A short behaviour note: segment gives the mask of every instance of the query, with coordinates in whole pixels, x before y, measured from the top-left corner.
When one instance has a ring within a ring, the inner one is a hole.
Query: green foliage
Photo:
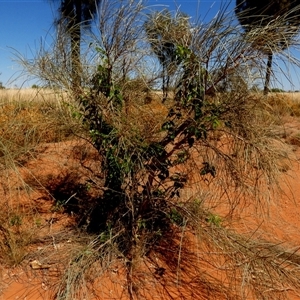
[[[277,93],[282,93],[286,92],[282,89],[278,88],[274,88],[270,89],[270,92]]]
[[[203,162],[203,166],[200,171],[200,175],[204,176],[205,175],[209,174],[213,177],[217,176],[216,175],[216,170],[215,166],[212,165],[208,162]]]
[[[64,207],[66,200],[57,199],[55,202],[54,206],[51,209],[52,212],[62,212],[64,211]]]
[[[199,59],[190,49],[183,47],[179,47],[177,53],[180,58],[182,62],[182,74],[179,79],[175,92],[175,101],[177,101],[177,105],[181,106],[185,109],[189,109],[191,108],[194,112],[194,117],[195,121],[199,121],[202,116],[202,111],[204,96],[204,86],[206,74],[206,70],[202,67]]]
[[[189,155],[188,151],[184,150],[180,151],[175,155],[177,155],[177,159],[175,160],[173,164],[174,164],[174,165],[183,163],[187,161],[189,157]]]
[[[217,227],[221,227],[223,219],[222,221],[222,219],[219,215],[210,213],[208,217],[206,219],[208,223],[213,225]]]
[[[96,50],[99,56],[101,63],[97,67],[97,69],[93,76],[91,80],[93,95],[95,96],[100,94],[109,99],[107,101],[112,101],[115,108],[119,109],[122,104],[122,97],[120,92],[120,88],[116,86],[113,80],[112,68],[109,62],[109,60],[104,50],[100,47],[96,47]]]
[[[175,208],[171,208],[171,210],[168,216],[170,219],[172,223],[174,223],[179,226],[183,226],[184,224],[184,218],[180,212]]]
[[[112,232],[110,224],[108,224],[107,229],[104,231],[100,233],[99,240],[100,243],[104,243],[108,241],[110,238],[111,240],[112,234]]]
[[[22,217],[20,215],[14,214],[10,217],[9,222],[9,224],[12,226],[21,226],[23,222],[22,221]]]

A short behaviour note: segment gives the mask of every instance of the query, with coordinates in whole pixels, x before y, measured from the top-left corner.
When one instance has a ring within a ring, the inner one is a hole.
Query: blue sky
[[[30,57],[33,50],[36,49],[41,40],[49,34],[53,20],[53,12],[49,3],[45,0],[5,0],[0,0],[0,18],[1,22],[0,35],[0,81],[6,86],[15,84],[20,85],[20,80],[14,83],[10,82],[18,77],[17,71],[21,68],[13,61],[14,57],[13,52],[16,51],[26,56]]]
[[[0,18],[1,22],[0,33],[0,81],[7,87],[22,86],[28,86],[29,82],[24,82],[25,78],[20,78],[20,67],[14,60],[14,52],[16,51],[28,58],[33,57],[34,52],[38,49],[41,42],[51,41],[51,37],[54,33],[53,22],[59,2],[59,0],[54,0],[55,4],[50,4],[50,0],[0,0]],[[207,21],[217,13],[221,5],[228,3],[228,9],[233,12],[235,1],[207,0],[148,0],[148,4],[158,9],[167,7],[171,10],[176,10],[176,8],[194,17],[199,17]],[[300,71],[297,67],[294,71],[290,66],[290,75],[293,79],[294,89],[300,89],[300,83],[297,74]],[[283,75],[279,81],[286,90],[293,89]]]

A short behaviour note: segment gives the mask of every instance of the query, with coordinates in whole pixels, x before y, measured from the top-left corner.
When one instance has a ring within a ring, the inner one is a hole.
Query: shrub
[[[282,89],[278,88],[272,88],[270,91],[270,92],[275,93],[283,93],[286,92]]]
[[[132,275],[140,258],[151,257],[151,253],[159,253],[171,270],[179,269],[183,260],[181,251],[185,246],[184,232],[187,228],[191,231],[199,233],[199,242],[202,250],[220,251],[229,278],[244,285],[251,295],[261,296],[277,294],[272,290],[249,279],[256,276],[275,287],[282,285],[282,273],[286,275],[286,282],[299,286],[293,279],[293,273],[300,270],[285,268],[284,260],[278,259],[279,250],[261,241],[256,241],[252,235],[246,237],[230,231],[224,226],[240,205],[253,205],[258,209],[267,205],[264,196],[259,189],[267,186],[272,190],[278,171],[278,160],[283,155],[271,136],[265,98],[261,95],[248,93],[247,80],[240,82],[246,68],[251,67],[261,59],[258,52],[250,46],[236,27],[234,18],[228,20],[224,11],[208,24],[197,24],[193,29],[189,45],[172,43],[172,53],[176,53],[176,70],[172,73],[175,88],[167,104],[162,101],[157,110],[157,103],[143,104],[145,95],[155,79],[162,79],[160,70],[155,71],[148,62],[153,54],[143,35],[141,20],[142,6],[130,0],[123,7],[109,0],[102,2],[98,27],[99,35],[95,37],[94,53],[88,53],[87,58],[95,57],[95,65],[91,64],[84,77],[83,88],[70,91],[74,98],[74,113],[82,123],[90,142],[98,152],[104,178],[103,194],[90,200],[91,206],[83,212],[88,233],[97,235],[92,253],[100,249],[106,256],[97,259],[107,262],[109,253],[113,250],[116,256],[124,258],[129,298],[134,299],[134,291],[140,297],[136,278]],[[57,47],[51,54],[42,50],[34,61],[22,60],[27,70],[56,85],[70,89],[68,75],[57,60],[60,54]],[[58,292],[58,296],[71,299],[76,297],[76,286],[68,286],[69,281],[75,284],[79,279],[76,272],[68,273]],[[197,198],[205,189],[206,183],[215,193],[210,198],[208,192],[203,201],[189,204],[191,198]],[[240,293],[239,288],[225,287],[222,294],[233,298]],[[159,252],[161,248],[173,250],[175,257],[164,256]],[[219,90],[215,88],[230,78],[230,88]],[[215,212],[219,206],[227,209],[224,217]],[[202,271],[193,266],[188,269],[200,276]],[[82,256],[77,257],[74,265],[82,267]],[[145,117],[150,111],[156,114],[155,118]],[[185,196],[192,184],[192,195]],[[200,289],[194,292],[200,295],[204,291]],[[83,268],[81,273],[82,279],[86,275]],[[249,262],[250,268],[246,268],[245,262]],[[139,74],[142,69],[147,74]],[[270,97],[270,102],[278,100]],[[124,67],[129,60],[130,66]]]

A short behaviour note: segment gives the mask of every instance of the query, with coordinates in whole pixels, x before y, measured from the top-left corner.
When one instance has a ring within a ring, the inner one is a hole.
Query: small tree
[[[163,101],[167,98],[170,81],[170,76],[174,74],[180,62],[179,56],[177,54],[177,47],[180,46],[188,47],[191,41],[191,27],[189,23],[189,17],[181,12],[177,12],[173,18],[171,12],[165,9],[163,11],[150,14],[144,25],[145,30],[153,51],[156,55],[163,68],[162,75],[162,79],[163,81],[162,86],[164,94]]]
[[[274,133],[269,137],[267,120],[259,97],[255,98],[239,82],[247,65],[254,64],[257,58],[257,51],[244,41],[244,37],[237,28],[233,16],[228,20],[224,11],[219,14],[208,24],[199,24],[193,28],[188,39],[171,36],[148,39],[152,48],[157,50],[158,55],[166,68],[173,64],[176,72],[172,73],[176,84],[174,100],[168,107],[161,105],[160,118],[151,123],[146,117],[158,114],[152,107],[142,105],[126,108],[124,86],[131,83],[134,74],[141,74],[141,70],[149,69],[149,52],[144,52],[146,41],[142,41],[144,24],[143,6],[131,0],[117,1],[103,0],[99,23],[99,33],[88,57],[94,57],[90,65],[86,87],[75,100],[75,108],[86,131],[85,136],[99,153],[103,185],[100,193],[86,203],[83,199],[78,206],[78,218],[89,230],[98,233],[90,246],[94,252],[100,252],[105,266],[112,257],[121,257],[126,271],[129,299],[142,299],[140,292],[144,276],[134,276],[134,268],[141,257],[149,257],[155,252],[155,260],[159,257],[178,280],[183,262],[186,259],[188,286],[193,273],[192,296],[201,299],[208,299],[206,290],[219,292],[220,298],[237,299],[246,297],[275,299],[283,287],[299,289],[299,269],[294,256],[265,241],[255,241],[252,234],[246,237],[223,225],[222,220],[214,211],[219,204],[223,210],[228,207],[228,221],[242,200],[246,206],[253,200],[256,207],[264,207],[265,194],[259,192],[259,188],[271,188],[277,171],[276,162],[281,153],[274,142]],[[79,282],[80,276],[90,280],[93,272],[88,272],[87,268],[95,265],[78,261],[93,257],[85,248],[84,255],[80,252],[70,265],[74,272],[68,272],[59,292],[59,299],[78,299],[77,289],[66,284]],[[54,54],[47,52],[46,56],[23,62],[29,71],[40,76],[44,80],[65,85],[64,74]],[[182,251],[185,247],[184,233],[187,228],[191,232],[199,233],[199,252],[194,266]],[[209,251],[220,254],[222,265],[209,261],[210,267],[217,269],[217,278],[212,271],[206,278]],[[225,80],[230,81],[230,88],[212,97],[211,92]],[[173,294],[175,287],[173,283],[169,290],[166,281],[158,279],[157,284],[162,286],[164,292]],[[220,277],[230,281],[228,285],[220,282]],[[179,293],[183,290],[178,281]]]
[[[295,34],[297,34],[300,23],[299,11],[300,13],[299,1],[293,0],[288,1],[276,0],[268,1],[246,0],[237,0],[236,5],[235,12],[241,25],[250,36],[251,34],[252,46],[261,51],[268,56],[265,82],[264,89],[264,94],[268,94],[272,66],[273,54],[275,52],[284,50],[292,43],[292,39]],[[253,39],[253,35],[257,37]]]
[[[82,26],[88,26],[93,18],[97,12],[97,8],[101,1],[102,0],[62,0],[59,9],[59,16],[56,22],[57,26],[61,27],[62,31],[60,31],[60,35],[63,31],[69,37],[70,41],[70,49],[71,71],[72,83],[74,91],[81,86],[81,78],[82,74],[81,63],[81,54],[80,47],[81,49],[82,29],[81,31]]]

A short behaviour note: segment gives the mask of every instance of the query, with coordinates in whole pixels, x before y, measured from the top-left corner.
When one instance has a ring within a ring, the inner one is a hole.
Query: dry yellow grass
[[[293,92],[289,93],[278,93],[294,101],[300,101],[300,92]]]
[[[28,251],[27,247],[35,236],[38,229],[39,214],[34,207],[28,207],[25,210],[23,200],[28,197],[32,189],[23,180],[19,170],[22,167],[26,168],[26,163],[37,155],[37,147],[42,143],[57,142],[72,138],[75,130],[80,130],[79,121],[72,117],[72,112],[70,107],[67,103],[68,98],[66,93],[61,92],[48,89],[5,89],[0,91],[0,193],[1,197],[0,206],[0,261],[10,265],[14,265],[20,263]]]
[[[67,94],[47,89],[37,90],[39,89],[33,89],[9,90],[0,90],[0,162],[5,161],[5,166],[9,161],[9,165],[13,165],[15,161],[32,151],[39,143],[50,142],[57,142],[65,139],[72,135],[75,129],[79,129],[78,120],[72,118],[72,113],[67,101]]]
[[[272,115],[279,116],[283,116],[287,115],[299,117],[300,115],[300,93],[270,93],[267,98],[266,104],[267,106],[267,111],[269,111]]]
[[[35,89],[29,88],[27,89],[4,89],[0,90],[0,104],[9,102],[22,101],[22,102],[27,101],[49,101],[67,99],[67,93],[59,91],[59,92],[49,89]]]

